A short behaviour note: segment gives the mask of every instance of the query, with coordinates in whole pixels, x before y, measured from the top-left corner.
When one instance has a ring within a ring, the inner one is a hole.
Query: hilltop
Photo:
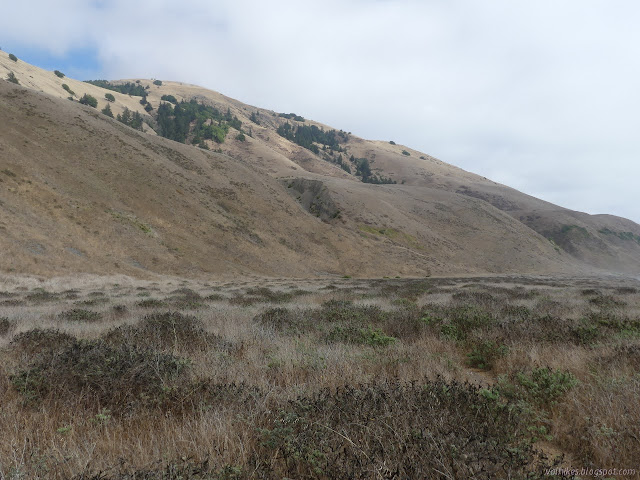
[[[0,79],[12,73],[20,84],[0,81],[0,247],[5,253],[0,261],[0,271],[50,276],[79,273],[149,275],[285,276],[306,277],[337,275],[380,277],[493,273],[559,274],[596,271],[637,274],[640,269],[640,226],[629,220],[607,215],[588,215],[545,202],[446,163],[423,152],[387,141],[371,141],[297,115],[254,107],[198,86],[162,80],[130,79],[90,84],[35,67],[0,51]],[[86,94],[96,99],[96,108],[78,103]],[[101,112],[108,105],[115,119]]]

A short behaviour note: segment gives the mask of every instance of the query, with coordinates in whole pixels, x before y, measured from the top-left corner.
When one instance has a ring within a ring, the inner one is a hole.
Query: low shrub
[[[16,324],[15,320],[10,320],[9,318],[5,317],[0,317],[0,337],[2,337],[6,336],[10,333],[16,328]]]
[[[493,367],[495,362],[498,358],[502,357],[508,353],[508,348],[504,345],[500,345],[492,341],[487,341],[477,344],[467,356],[467,365],[484,370],[491,370]]]
[[[147,315],[135,325],[126,325],[117,327],[104,334],[103,339],[110,344],[116,345],[125,343],[135,345],[139,345],[158,350],[184,351],[205,350],[212,347],[229,350],[233,347],[229,342],[224,341],[221,337],[206,331],[202,322],[195,317],[177,312],[164,312]]]
[[[110,102],[115,102],[115,98],[113,94],[109,93],[106,93],[105,95],[105,99]]]
[[[14,336],[10,344],[13,351],[31,356],[44,355],[49,354],[57,350],[62,349],[71,344],[75,341],[75,337],[55,329],[43,329],[38,328],[22,332]]]
[[[40,401],[49,397],[70,402],[80,401],[105,408],[127,410],[140,406],[160,406],[179,384],[176,380],[181,378],[190,363],[186,360],[148,349],[142,349],[126,344],[112,346],[101,340],[74,340],[68,346],[49,357],[38,357],[25,369],[9,376],[14,388],[29,401]]]
[[[384,478],[475,478],[479,479],[522,478],[541,478],[540,469],[549,462],[528,443],[517,414],[517,406],[512,412],[497,408],[494,400],[483,397],[478,388],[467,384],[434,381],[423,384],[384,383],[340,388],[336,391],[324,390],[310,397],[299,397],[278,411],[273,409],[259,419],[258,426],[261,439],[254,462],[258,471],[271,472],[270,478],[348,478],[353,479]]]
[[[9,59],[15,62],[19,61],[18,60],[18,58],[13,54],[9,54]]]
[[[60,319],[66,321],[88,323],[91,322],[95,322],[101,320],[102,316],[99,312],[89,310],[81,309],[73,309],[68,311],[62,312],[59,316]]]
[[[54,74],[58,77],[60,78],[64,78],[65,76],[65,74],[58,70],[54,70]]]

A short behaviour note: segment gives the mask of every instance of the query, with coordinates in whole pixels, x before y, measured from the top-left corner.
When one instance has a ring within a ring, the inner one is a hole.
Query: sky
[[[259,107],[295,113],[369,139],[392,140],[561,206],[590,213],[611,213],[640,222],[639,181],[640,173],[640,2],[633,0],[485,0],[180,0],[26,0],[4,4],[0,18],[0,48],[47,70],[58,69],[77,79],[157,78],[197,84]]]

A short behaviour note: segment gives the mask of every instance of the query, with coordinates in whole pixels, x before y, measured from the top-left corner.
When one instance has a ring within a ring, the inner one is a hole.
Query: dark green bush
[[[75,95],[75,94],[70,88],[67,84],[62,84],[62,88],[66,91],[71,95]]]
[[[65,76],[65,74],[58,70],[54,70],[54,74],[58,77],[60,78],[64,78]]]
[[[241,142],[245,142],[246,140],[246,139],[245,135],[241,132],[236,136],[236,140],[240,141]]]
[[[162,85],[162,81],[158,80],[154,80],[153,83],[155,85],[160,86]]]
[[[15,62],[19,61],[18,60],[18,58],[13,54],[9,54],[9,59]]]
[[[110,102],[115,102],[115,98],[113,94],[109,93],[106,93],[104,98]]]
[[[408,151],[404,150],[403,149],[402,154],[406,156],[410,156],[410,153]]]
[[[81,97],[79,101],[81,104],[90,106],[94,108],[97,108],[98,103],[96,98],[88,94],[84,94],[83,97]]]
[[[172,95],[162,95],[161,98],[161,100],[167,101],[176,105],[178,104],[178,100]]]

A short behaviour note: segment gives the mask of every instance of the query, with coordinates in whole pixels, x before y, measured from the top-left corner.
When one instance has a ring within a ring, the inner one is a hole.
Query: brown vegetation
[[[7,478],[88,478],[103,479],[156,478],[543,478],[549,466],[635,468],[640,451],[638,399],[640,358],[640,300],[636,284],[506,278],[496,279],[351,280],[226,284],[129,282],[126,286],[105,284],[100,288],[24,288],[19,281],[3,287],[2,297],[23,300],[24,306],[0,305],[0,346],[0,430],[7,433],[0,445],[0,476]],[[155,307],[139,305],[147,294],[163,303]],[[98,298],[103,300],[86,311],[76,304]]]

